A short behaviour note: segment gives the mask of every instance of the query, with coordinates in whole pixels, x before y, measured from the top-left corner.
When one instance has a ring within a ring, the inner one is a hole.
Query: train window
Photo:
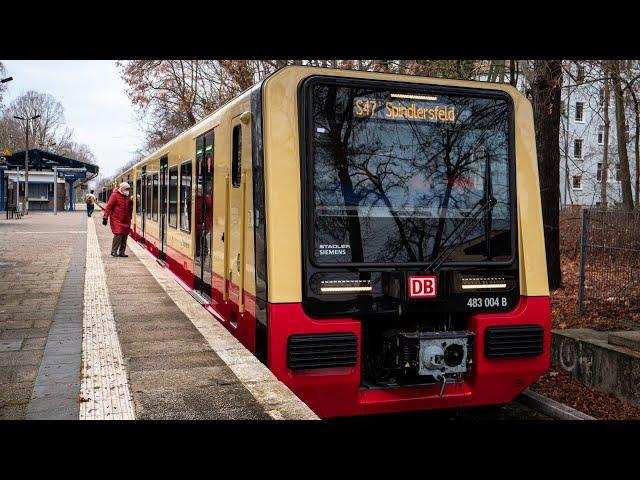
[[[241,158],[242,138],[242,134],[241,125],[236,125],[233,129],[233,141],[232,164],[232,183],[233,187],[240,187],[241,171]]]
[[[395,91],[384,87],[346,86],[316,83],[312,88],[310,113],[308,117],[311,145],[310,167],[312,187],[309,198],[313,210],[308,223],[312,240],[310,244],[312,258],[319,264],[364,263],[420,263],[432,261],[442,251],[451,247],[449,262],[511,261],[512,257],[512,202],[509,103],[502,95],[470,96],[463,93],[433,93],[422,91]],[[492,196],[497,202],[489,209],[484,207]]]
[[[158,220],[158,210],[159,196],[158,198],[159,191],[158,174],[156,173],[151,177],[153,178],[152,207],[152,218],[153,222]]]
[[[135,197],[136,209],[135,207],[136,216],[139,216],[141,211],[141,204],[142,200],[141,193],[142,192],[141,187],[141,180],[137,179],[135,183]]]
[[[190,161],[181,164],[180,181],[180,229],[189,233],[191,229],[191,196],[192,174],[192,165]]]
[[[174,228],[177,228],[178,190],[178,166],[172,166],[169,170],[169,192],[168,225]]]
[[[146,199],[145,203],[146,215],[148,219],[151,219],[151,210],[152,212],[151,205],[152,205],[151,200],[152,191],[151,184],[151,175],[147,175],[146,178]]]

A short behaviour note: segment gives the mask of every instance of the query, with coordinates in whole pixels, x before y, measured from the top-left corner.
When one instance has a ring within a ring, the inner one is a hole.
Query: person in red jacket
[[[103,225],[106,225],[109,218],[112,232],[114,236],[112,243],[111,256],[129,257],[125,253],[127,238],[130,231],[130,224],[132,216],[133,202],[130,196],[130,186],[127,182],[122,182],[119,187],[114,189],[104,210],[103,221]]]

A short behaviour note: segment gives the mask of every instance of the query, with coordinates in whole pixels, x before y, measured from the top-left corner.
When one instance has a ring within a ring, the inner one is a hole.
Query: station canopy
[[[38,149],[29,149],[29,169],[44,169],[51,170],[55,167],[84,168],[89,173],[93,173],[93,176],[97,175],[99,169],[98,165],[45,151]],[[25,151],[17,152],[9,156],[5,157],[9,167],[24,167],[25,155]]]

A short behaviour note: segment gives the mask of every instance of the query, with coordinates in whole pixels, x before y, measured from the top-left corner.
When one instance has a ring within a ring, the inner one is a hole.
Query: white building
[[[576,80],[565,75],[562,91],[563,114],[561,118],[560,149],[561,153],[560,166],[560,185],[561,205],[576,205],[593,206],[600,205],[603,155],[604,149],[604,90],[602,81],[591,81],[587,77],[585,82],[576,84]],[[608,115],[610,124],[609,135],[607,194],[607,203],[613,205],[622,202],[622,192],[618,162],[618,150],[615,114],[615,98],[611,90]],[[628,111],[626,116],[627,120],[627,148],[631,178],[632,191],[635,199],[635,130],[634,115],[632,111]],[[584,70],[580,71],[578,66],[572,65],[573,73],[578,79],[584,76]],[[597,78],[597,74],[591,73],[590,78]]]

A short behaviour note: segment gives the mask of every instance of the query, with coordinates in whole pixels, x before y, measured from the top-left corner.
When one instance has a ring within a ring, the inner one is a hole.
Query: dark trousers
[[[87,204],[87,213],[88,217],[92,217],[91,216],[94,210],[94,204]]]
[[[116,235],[114,234],[112,245],[111,254],[124,254],[125,252],[128,234],[122,234]]]

